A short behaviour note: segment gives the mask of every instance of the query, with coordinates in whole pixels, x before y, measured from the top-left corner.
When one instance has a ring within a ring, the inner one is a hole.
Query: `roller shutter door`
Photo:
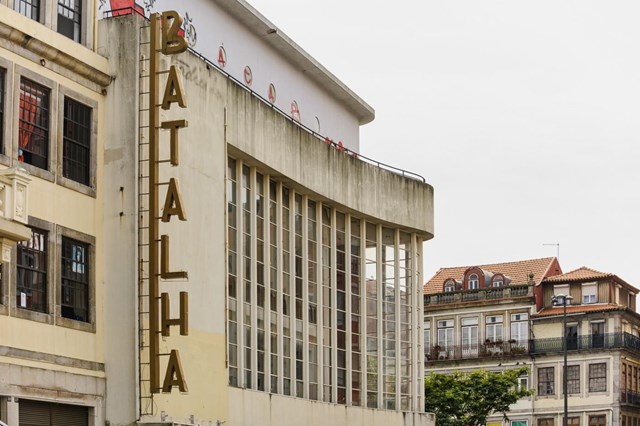
[[[20,399],[19,406],[19,426],[88,426],[88,408],[84,407],[64,404],[58,404]]]

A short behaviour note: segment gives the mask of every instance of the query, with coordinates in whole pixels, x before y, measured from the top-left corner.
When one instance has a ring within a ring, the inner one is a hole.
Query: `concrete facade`
[[[161,169],[160,180],[179,179],[187,221],[163,223],[160,231],[171,235],[171,265],[189,272],[188,282],[160,284],[177,301],[179,290],[189,292],[189,335],[163,338],[161,352],[179,348],[189,391],[149,395],[146,379],[145,312],[147,302],[136,297],[133,284],[146,274],[137,267],[146,260],[136,244],[144,244],[145,200],[138,176],[146,176],[144,116],[140,112],[147,108],[144,79],[148,70],[145,64],[145,21],[135,16],[107,19],[99,23],[99,52],[107,58],[114,79],[106,96],[105,111],[113,118],[105,136],[105,169],[114,178],[107,190],[104,233],[118,239],[105,238],[108,255],[117,267],[106,272],[110,283],[105,299],[107,317],[119,319],[106,325],[106,357],[118,362],[106,363],[108,395],[118,394],[107,400],[107,419],[111,425],[124,425],[133,421],[207,424],[312,424],[330,419],[337,424],[376,424],[431,425],[434,419],[423,413],[420,382],[422,362],[410,363],[411,385],[397,377],[393,393],[385,393],[380,378],[380,393],[373,393],[376,409],[364,408],[366,396],[349,393],[349,402],[341,401],[336,376],[325,380],[328,403],[305,382],[312,377],[307,363],[304,368],[304,388],[287,396],[281,381],[278,392],[260,391],[258,383],[230,386],[228,332],[230,311],[227,284],[229,272],[228,247],[231,243],[227,234],[229,192],[228,160],[232,159],[250,172],[252,183],[260,176],[299,197],[347,215],[411,237],[412,282],[421,282],[421,242],[433,238],[433,189],[429,185],[368,164],[329,145],[277,111],[200,57],[187,53],[163,61],[162,67],[177,66],[182,72],[188,107],[178,112],[161,112],[161,119],[187,118],[189,126],[180,133],[180,167]],[[418,323],[421,288],[411,288],[411,323]],[[419,330],[411,330],[412,352],[406,359],[420,360]],[[254,359],[250,370],[255,376],[259,368]],[[312,345],[314,337],[303,338],[305,347]],[[145,294],[143,283],[136,294]],[[160,135],[166,145],[169,136]],[[163,146],[160,157],[168,154]],[[388,405],[389,410],[381,410],[383,403]],[[123,97],[133,100],[123,104]]]

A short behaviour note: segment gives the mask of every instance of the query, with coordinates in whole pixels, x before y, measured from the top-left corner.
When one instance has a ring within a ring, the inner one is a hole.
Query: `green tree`
[[[516,369],[509,369],[498,372],[491,372],[484,370],[478,370],[468,373],[456,372],[449,374],[435,373],[425,377],[425,411],[436,413],[436,426],[458,426],[485,425],[487,417],[494,413],[502,413],[504,419],[508,420],[507,413],[509,407],[520,399],[532,394],[531,390],[521,389],[518,385],[518,378],[527,375],[529,371],[528,366]]]

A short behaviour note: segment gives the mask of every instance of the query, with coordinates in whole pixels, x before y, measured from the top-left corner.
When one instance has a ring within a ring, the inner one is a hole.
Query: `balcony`
[[[432,346],[425,356],[426,361],[436,361],[453,360],[470,359],[487,358],[503,356],[515,356],[529,353],[529,341],[518,342],[514,341],[505,342],[500,341],[494,342],[477,343],[459,346],[451,346],[441,347],[440,345]]]
[[[623,389],[622,391],[621,389],[621,402],[624,403],[632,404],[636,405],[640,405],[640,393],[638,392],[627,389]]]
[[[568,351],[576,350],[619,349],[627,349],[636,351],[640,351],[640,338],[628,333],[608,333],[606,334],[580,335],[581,336],[568,337],[566,341]],[[563,342],[564,338],[547,338],[545,339],[535,339],[531,341],[530,349],[530,353],[534,354],[555,353],[563,352],[564,348]]]
[[[512,285],[514,284],[502,287],[492,287],[474,290],[459,291],[438,293],[424,296],[424,304],[432,306],[437,305],[444,305],[456,303],[461,303],[475,301],[506,299],[517,297],[533,296],[533,284]]]
[[[425,353],[425,362],[503,357],[511,357],[525,354],[532,355],[555,353],[562,353],[564,349],[563,338],[545,338],[519,342],[514,341],[504,342],[492,342],[480,343],[458,346],[449,346],[443,347],[439,345],[433,346]],[[625,349],[640,352],[640,338],[628,333],[610,333],[598,335],[583,335],[568,338],[566,342],[568,351],[610,349]]]

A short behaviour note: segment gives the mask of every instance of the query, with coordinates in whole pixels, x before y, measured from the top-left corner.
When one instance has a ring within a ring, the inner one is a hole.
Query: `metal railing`
[[[622,389],[624,390],[621,390],[621,402],[626,403],[632,404],[636,404],[636,405],[640,404],[640,394],[639,392],[626,389]]]
[[[509,341],[505,342],[501,341],[496,342],[474,343],[463,345],[441,346],[439,345],[431,346],[425,354],[426,361],[440,361],[449,360],[472,359],[502,356],[513,356],[529,354],[529,341]]]
[[[567,351],[590,349],[588,350],[607,349],[627,349],[640,351],[640,338],[627,333],[607,333],[605,334],[598,334],[574,336],[567,337],[566,341]],[[532,339],[530,347],[530,353],[534,354],[551,353],[558,353],[563,352],[565,342],[563,338],[545,338],[541,339]]]
[[[209,66],[214,68],[248,92],[253,96],[257,98],[290,121],[292,124],[296,125],[321,141],[350,157],[402,176],[409,179],[420,181],[426,184],[426,179],[421,175],[396,167],[386,164],[365,156],[357,152],[350,150],[342,145],[342,142],[335,142],[328,137],[324,136],[294,119],[291,115],[280,109],[268,100],[225,71],[217,64],[213,62],[200,53],[189,47],[190,52],[203,61]],[[136,5],[136,7],[128,7],[119,9],[103,11],[103,15],[106,19],[134,14],[142,17],[148,20],[140,6]]]
[[[425,295],[424,300],[424,305],[440,305],[472,301],[491,300],[503,299],[507,298],[529,296],[533,296],[533,284],[528,284],[512,285],[514,284],[502,287],[491,287],[474,290],[447,292]]]
[[[503,341],[444,346],[436,345],[427,349],[425,356],[426,362],[435,361],[454,360],[504,356],[514,356],[526,354],[530,355],[554,353],[563,353],[565,341],[562,337],[556,338],[533,339],[526,341]],[[567,351],[588,350],[626,349],[640,352],[640,338],[628,333],[609,333],[601,334],[573,336],[566,339]]]

